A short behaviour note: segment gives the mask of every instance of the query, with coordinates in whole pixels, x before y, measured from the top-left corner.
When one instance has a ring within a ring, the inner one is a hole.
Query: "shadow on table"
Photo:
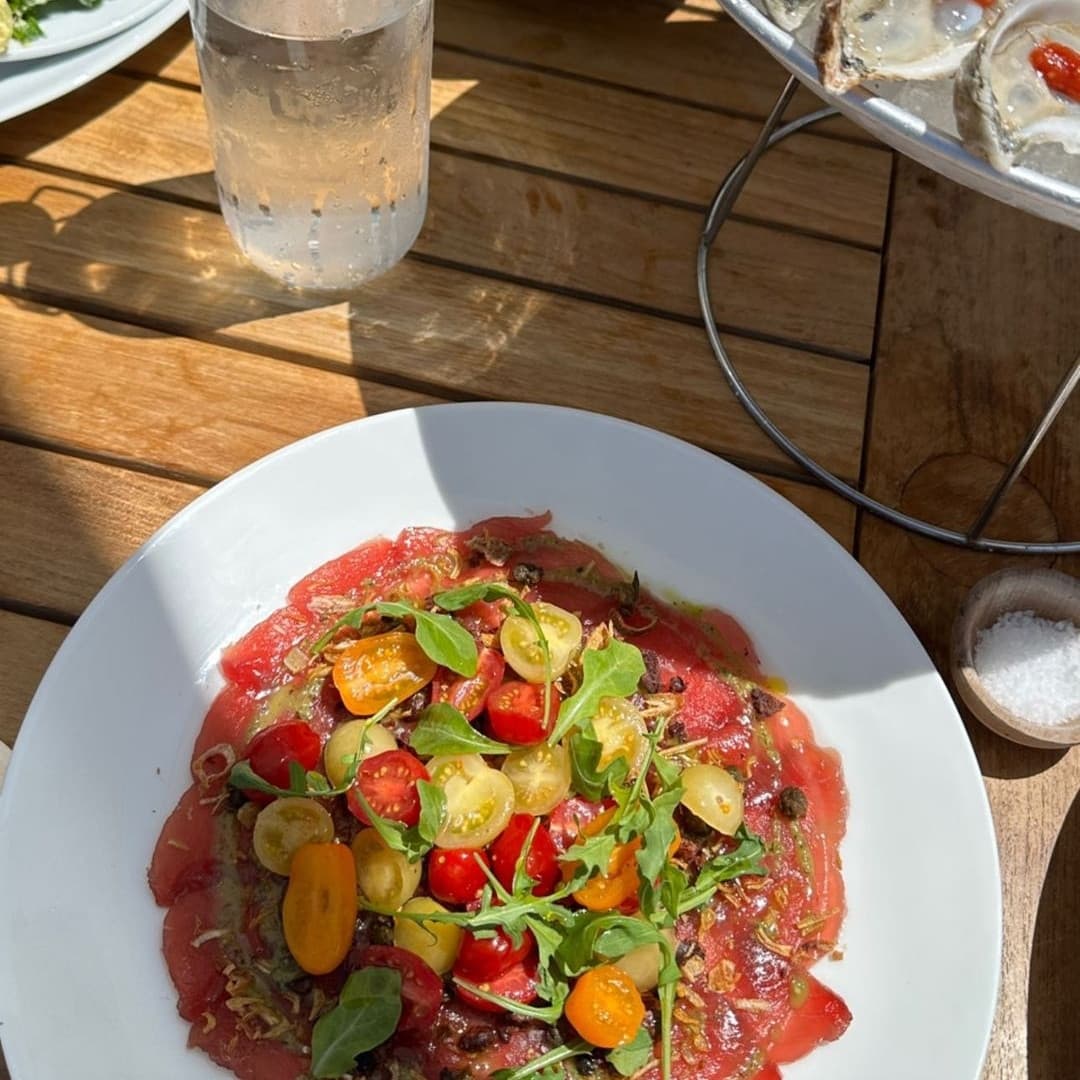
[[[1080,1054],[1080,1027],[1076,1022],[1076,1003],[1080,998],[1080,931],[1077,918],[1080,911],[1080,800],[1079,796],[1074,801],[1061,829],[1043,888],[1035,930],[1031,964],[1028,1006],[1028,1058],[1029,1080],[1059,1080],[1076,1075]]]

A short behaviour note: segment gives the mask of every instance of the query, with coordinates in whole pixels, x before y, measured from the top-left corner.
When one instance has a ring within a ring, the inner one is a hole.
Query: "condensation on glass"
[[[190,0],[221,208],[226,222],[241,250],[256,266],[293,287],[329,290],[350,289],[392,267],[414,243],[423,222],[427,197],[433,0],[322,0],[299,3],[268,3],[264,0]]]

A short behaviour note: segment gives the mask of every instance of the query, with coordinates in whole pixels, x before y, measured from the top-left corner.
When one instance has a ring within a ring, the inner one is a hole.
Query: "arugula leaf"
[[[579,839],[559,857],[565,867],[573,867],[573,876],[569,882],[569,886],[576,890],[593,876],[607,874],[610,861],[618,842],[615,832],[608,826],[603,831],[593,836]]]
[[[615,1048],[610,1051],[607,1056],[608,1063],[622,1076],[629,1077],[644,1067],[652,1057],[654,1047],[652,1040],[643,1027],[631,1042]]]
[[[475,641],[470,633],[450,616],[427,611],[406,603],[391,601],[380,601],[353,609],[342,616],[311,646],[310,655],[320,654],[332,640],[337,631],[343,627],[359,628],[370,611],[376,611],[380,614],[401,619],[413,618],[417,643],[429,658],[463,676],[471,677],[476,674],[478,655]]]
[[[510,601],[517,614],[529,617],[532,608],[517,591],[504,583],[495,581],[481,581],[462,586],[436,594],[433,598],[435,605],[447,611],[459,611],[479,601],[492,603],[504,600]]]
[[[419,721],[409,740],[410,749],[423,756],[450,755],[477,753],[482,754],[508,754],[512,748],[506,744],[490,739],[473,727],[461,712],[448,703],[440,702],[429,706],[421,713]]]
[[[315,1023],[312,1034],[312,1075],[317,1078],[336,1078],[353,1071],[356,1056],[382,1044],[395,1032],[402,1011],[400,971],[383,967],[366,967],[352,973],[343,987],[338,1005]]]
[[[713,897],[719,884],[737,877],[749,874],[759,876],[767,875],[768,870],[764,862],[765,846],[761,838],[750,832],[744,822],[735,834],[741,842],[733,851],[716,856],[702,867],[692,887],[686,888],[679,900],[678,913],[683,914],[700,906]]]
[[[420,817],[416,826],[409,827],[379,815],[370,805],[358,786],[354,792],[356,800],[360,804],[372,826],[391,850],[404,854],[410,862],[417,862],[431,849],[446,813],[446,797],[442,789],[431,783],[421,779],[416,782],[421,805]]]
[[[476,984],[460,978],[454,978],[453,981],[456,986],[462,987],[480,999],[500,1006],[508,1012],[553,1025],[561,1018],[563,1003],[569,991],[565,984],[559,983],[558,985],[562,991],[560,999],[541,1006],[523,1004],[511,998],[484,989]]]
[[[675,809],[679,804],[683,791],[682,786],[678,785],[664,792],[648,802],[649,822],[641,833],[642,843],[636,855],[640,875],[643,880],[652,881],[657,879],[668,862],[668,852],[677,832],[673,816]]]
[[[592,802],[599,802],[609,790],[614,791],[625,779],[628,773],[628,764],[625,756],[617,756],[601,771],[598,766],[604,748],[597,738],[591,720],[584,720],[580,729],[569,738],[568,743],[571,765],[572,785],[575,792]]]
[[[417,643],[430,659],[462,676],[471,677],[477,673],[478,652],[475,640],[470,633],[450,616],[420,609],[406,603],[383,601],[375,604],[375,608],[380,614],[405,618],[412,618],[415,622],[415,634]]]
[[[592,1047],[579,1038],[568,1043],[555,1047],[524,1065],[516,1068],[502,1068],[491,1073],[490,1080],[528,1080],[533,1077],[537,1080],[553,1080],[564,1075],[564,1071],[558,1068],[559,1063],[577,1056],[587,1055],[592,1052]]]
[[[645,670],[641,652],[637,647],[613,638],[602,650],[588,649],[582,654],[583,680],[578,690],[562,702],[554,729],[549,737],[549,744],[554,745],[568,733],[596,714],[601,697],[626,697],[634,693]]]

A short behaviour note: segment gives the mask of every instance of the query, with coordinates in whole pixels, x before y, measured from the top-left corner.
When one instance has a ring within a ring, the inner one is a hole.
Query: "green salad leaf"
[[[461,712],[448,703],[440,702],[429,706],[420,715],[419,721],[409,740],[409,745],[414,752],[425,757],[441,755],[476,754],[502,755],[510,752],[512,747],[489,738],[473,727]]]
[[[647,1065],[652,1056],[654,1047],[652,1040],[642,1027],[632,1041],[609,1051],[607,1059],[613,1068],[622,1076],[627,1077],[631,1076]]]
[[[587,649],[582,656],[583,680],[577,691],[562,702],[555,726],[548,740],[550,745],[557,743],[570,732],[595,716],[603,697],[628,697],[636,691],[640,679],[646,672],[641,652],[637,647],[614,638],[602,649]]]
[[[373,1049],[387,1040],[395,1031],[402,1011],[401,988],[401,973],[388,967],[366,967],[353,972],[347,980],[341,992],[338,1005],[315,1023],[312,1034],[312,1075],[317,1078],[333,1078],[352,1073],[357,1055]]]

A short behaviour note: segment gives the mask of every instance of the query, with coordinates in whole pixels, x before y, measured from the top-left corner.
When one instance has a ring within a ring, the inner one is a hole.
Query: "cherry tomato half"
[[[530,1004],[537,996],[536,960],[531,957],[517,963],[489,982],[475,984],[482,990],[508,998],[521,1004]],[[473,993],[466,987],[455,984],[455,991],[461,1000],[479,1010],[492,1013],[500,1013],[505,1011],[500,1005],[484,1000]]]
[[[348,807],[355,817],[367,826],[372,824],[356,795],[357,789],[378,816],[410,826],[418,824],[421,807],[416,781],[430,779],[428,772],[418,758],[405,750],[390,750],[363,761],[358,771],[356,784],[347,793]]]
[[[499,651],[485,647],[479,651],[476,674],[471,677],[457,677],[446,669],[441,669],[433,684],[432,697],[433,702],[447,702],[459,711],[470,721],[475,719],[483,709],[489,695],[501,683],[505,670],[505,661]]]
[[[432,896],[445,903],[465,905],[477,899],[488,880],[477,860],[490,865],[488,858],[482,850],[474,848],[459,848],[455,849],[434,849],[428,862],[428,889]]]
[[[288,789],[290,780],[289,765],[295,761],[307,771],[317,767],[322,753],[322,745],[319,735],[307,724],[297,719],[275,725],[258,733],[247,748],[250,767],[261,779],[274,786]]]
[[[477,984],[489,983],[514,965],[524,960],[534,949],[534,938],[530,932],[524,931],[519,947],[515,947],[510,936],[501,930],[497,930],[493,937],[483,938],[466,931],[453,970],[453,976]]]
[[[497,838],[489,848],[493,872],[506,889],[511,890],[516,866],[526,839],[536,819],[526,814],[517,814],[512,817],[508,826]],[[546,827],[540,823],[533,838],[526,860],[525,870],[537,883],[532,890],[534,895],[543,896],[551,893],[560,879],[556,848]]]
[[[606,1048],[613,1048],[630,1042],[635,1038],[644,1021],[645,1009],[641,996],[629,975],[613,965],[603,965],[585,972],[578,980],[565,1003],[565,1016],[581,1037],[595,1046]]]
[[[347,709],[355,715],[370,716],[392,702],[404,700],[424,687],[434,678],[438,666],[422,650],[413,634],[402,631],[395,631],[359,639],[347,646],[334,662],[333,681]]]
[[[402,1011],[398,1026],[400,1031],[420,1031],[428,1029],[433,1024],[441,1005],[443,985],[442,980],[431,967],[415,954],[394,946],[370,946],[349,956],[348,966],[354,971],[364,967],[386,967],[399,971],[402,978],[401,996],[402,1000]]]
[[[614,803],[598,803],[589,801],[579,796],[573,796],[558,805],[551,813],[547,824],[557,851],[561,854],[573,845],[589,823],[610,808]]]
[[[551,702],[545,723],[544,716],[544,686],[513,680],[502,684],[490,696],[487,701],[489,724],[494,737],[508,743],[523,745],[536,743],[546,738],[553,729],[562,697],[555,688],[551,688]]]

